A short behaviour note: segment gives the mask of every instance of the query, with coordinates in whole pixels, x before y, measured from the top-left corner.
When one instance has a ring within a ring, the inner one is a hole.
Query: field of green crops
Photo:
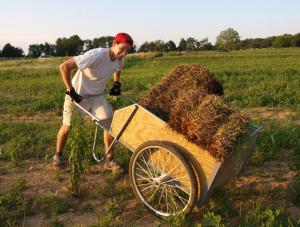
[[[79,198],[72,198],[69,193],[59,194],[61,184],[68,186],[67,177],[70,173],[46,169],[55,150],[56,135],[62,120],[62,108],[65,89],[59,71],[59,65],[67,58],[0,60],[0,226],[4,226],[43,222],[51,226],[85,225],[83,220],[90,218],[92,226],[138,226],[146,223],[150,226],[279,226],[300,226],[300,73],[300,48],[288,48],[286,49],[268,49],[225,52],[194,52],[180,54],[176,53],[136,55],[127,56],[121,79],[123,91],[135,100],[142,96],[176,65],[184,63],[199,63],[208,68],[223,85],[226,98],[233,108],[242,110],[249,114],[255,123],[263,125],[264,129],[257,142],[257,146],[248,161],[245,169],[238,178],[233,179],[213,194],[202,209],[197,209],[187,217],[176,217],[167,221],[156,218],[136,202],[128,181],[128,165],[131,153],[119,144],[117,148],[117,159],[126,171],[123,175],[116,178],[107,173],[92,174],[99,184],[92,189],[87,189]],[[89,167],[94,164],[89,153],[92,143],[94,127],[89,121],[85,121],[84,133],[86,141],[85,173],[84,184],[89,183]],[[30,192],[31,184],[27,174],[36,176],[48,174],[58,183],[36,194]],[[118,98],[107,97],[114,109],[120,108],[128,103]],[[67,160],[70,151],[70,144],[67,144],[65,156]],[[75,222],[70,221],[74,216],[83,218]],[[91,201],[101,200],[103,203],[94,205]],[[127,206],[130,202],[134,204],[131,208]],[[35,168],[37,164],[41,169]]]

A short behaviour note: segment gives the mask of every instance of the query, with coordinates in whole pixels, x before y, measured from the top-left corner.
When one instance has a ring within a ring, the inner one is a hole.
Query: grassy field
[[[300,49],[270,49],[223,52],[203,52],[178,54],[168,53],[162,56],[158,54],[150,54],[142,56],[134,55],[127,57],[121,79],[124,91],[135,100],[142,96],[176,65],[184,63],[197,63],[202,64],[215,74],[216,78],[222,82],[227,101],[231,103],[233,108],[242,110],[251,116],[254,122],[264,125],[264,130],[257,141],[257,145],[241,175],[229,182],[213,194],[203,208],[197,210],[185,218],[178,217],[165,221],[156,218],[136,202],[129,185],[127,173],[131,153],[119,144],[117,147],[117,159],[125,169],[125,174],[116,178],[107,173],[92,173],[89,168],[94,164],[90,155],[94,127],[89,121],[85,122],[84,132],[86,141],[85,174],[80,198],[72,198],[69,191],[69,171],[55,171],[48,168],[55,146],[56,135],[61,123],[63,100],[65,89],[57,66],[67,58],[39,59],[0,60],[0,200],[0,226],[12,226],[20,224],[41,223],[54,226],[92,225],[97,226],[131,226],[147,225],[152,226],[192,226],[232,226],[279,226],[300,226],[300,116]],[[107,97],[115,110],[127,104],[124,100]],[[32,182],[39,184],[39,177],[44,177],[45,185],[38,188]],[[70,152],[70,144],[66,144],[66,159]],[[33,194],[34,187],[37,191]]]

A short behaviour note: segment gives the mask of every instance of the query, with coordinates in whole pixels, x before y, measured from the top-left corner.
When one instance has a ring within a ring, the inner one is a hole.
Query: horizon
[[[111,2],[91,0],[83,2],[77,0],[73,1],[67,0],[61,3],[57,0],[38,2],[31,0],[20,2],[16,0],[12,0],[2,3],[2,12],[0,16],[0,26],[5,29],[0,30],[0,50],[7,43],[23,49],[26,54],[30,44],[45,43],[55,44],[56,39],[66,37],[77,34],[82,40],[96,38],[109,35],[113,36],[119,32],[127,32],[132,36],[137,47],[146,41],[162,40],[166,42],[172,39],[177,45],[181,38],[192,37],[199,40],[206,38],[214,45],[219,32],[231,27],[238,32],[242,40],[248,38],[263,38],[287,34],[296,34],[300,32],[297,24],[300,19],[298,11],[300,3],[294,0],[290,0],[283,2],[278,0],[261,2],[257,0],[243,3],[232,0],[212,1],[208,2],[191,0],[187,0],[183,8],[178,0],[161,2],[154,0],[150,2],[139,2],[135,0],[131,0],[131,4],[125,4],[119,0],[115,0],[113,4]]]

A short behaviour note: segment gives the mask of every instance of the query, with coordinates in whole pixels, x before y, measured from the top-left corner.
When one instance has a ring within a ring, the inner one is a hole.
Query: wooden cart
[[[262,128],[249,124],[246,132],[240,136],[231,154],[222,162],[220,162],[210,155],[208,151],[190,142],[181,134],[173,130],[162,120],[141,106],[136,103],[132,102],[133,104],[115,111],[113,117],[110,127],[106,128],[115,138],[110,148],[118,141],[133,152],[129,166],[129,176],[133,190],[137,198],[150,210],[159,216],[164,217],[182,212],[187,213],[193,209],[196,203],[200,207],[213,189],[223,184],[230,178],[236,176],[241,169],[243,164],[251,150],[254,148],[257,135]],[[95,117],[96,123],[101,127],[101,121]],[[95,160],[99,161],[94,153]],[[98,136],[96,130],[95,138]]]

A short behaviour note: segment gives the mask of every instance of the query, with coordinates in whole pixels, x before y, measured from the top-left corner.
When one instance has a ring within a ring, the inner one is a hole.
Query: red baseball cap
[[[133,44],[133,40],[129,34],[125,33],[119,33],[115,36],[114,41],[116,41],[118,43],[126,43],[130,45],[131,47]]]

